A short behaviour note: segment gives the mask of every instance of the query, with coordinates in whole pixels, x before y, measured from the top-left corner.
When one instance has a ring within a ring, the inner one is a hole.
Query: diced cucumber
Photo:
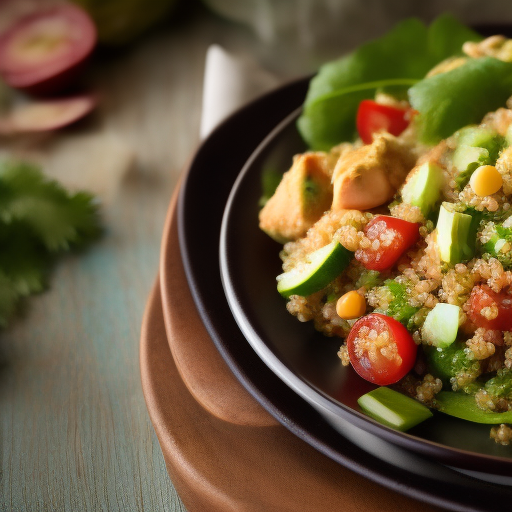
[[[422,327],[422,336],[425,341],[438,348],[445,348],[451,345],[456,340],[459,324],[460,306],[444,303],[438,303],[428,314]]]
[[[489,164],[494,165],[498,157],[501,150],[508,145],[506,138],[502,136],[492,129],[479,126],[469,126],[459,130],[456,135],[457,147],[454,152],[452,162],[458,171],[456,182],[459,188],[463,188],[468,182],[473,172],[481,165]]]
[[[512,411],[502,412],[488,412],[480,409],[476,403],[474,396],[462,392],[442,391],[436,395],[436,406],[440,412],[468,421],[476,423],[491,424],[512,423]]]
[[[362,410],[369,416],[383,424],[401,431],[405,431],[429,418],[433,415],[430,409],[413,399],[403,394],[386,387],[380,387],[358,398],[358,403]]]
[[[443,182],[443,172],[441,168],[435,164],[430,162],[426,162],[419,167],[405,184],[401,193],[403,201],[408,204],[419,207],[425,217],[427,217],[440,197],[441,189]]]
[[[307,296],[321,290],[336,278],[348,265],[352,257],[353,253],[349,251],[338,242],[334,241],[318,250],[310,254],[306,263],[280,275],[277,278],[278,283],[277,288],[280,294],[286,298],[294,295]]]
[[[465,145],[460,145],[455,150],[451,161],[458,172],[455,181],[460,190],[465,187],[469,181],[473,173],[479,166],[487,164],[490,162],[489,153],[487,149],[478,147],[473,147]]]
[[[474,253],[473,243],[470,239],[473,217],[467,214],[450,210],[450,203],[442,203],[439,214],[437,225],[437,239],[441,260],[448,263],[454,264],[471,259]]]
[[[476,126],[468,126],[459,130],[456,134],[457,143],[467,145],[473,147],[479,147],[488,149],[493,153],[497,153],[503,142],[503,137],[498,134],[494,129],[488,127]]]

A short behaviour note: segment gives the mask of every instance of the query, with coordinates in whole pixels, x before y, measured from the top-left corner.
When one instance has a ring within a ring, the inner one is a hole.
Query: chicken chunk
[[[331,155],[320,152],[310,152],[295,156],[292,166],[284,175],[274,194],[267,202],[260,212],[260,228],[277,241],[281,243],[299,238],[305,235],[308,229],[330,208],[332,200],[332,189],[331,178],[334,165]]]
[[[336,164],[333,174],[333,201],[332,206],[333,210],[348,209],[368,210],[379,206],[391,200],[416,162],[416,156],[409,146],[390,134],[383,133],[376,136],[372,143],[342,154]]]

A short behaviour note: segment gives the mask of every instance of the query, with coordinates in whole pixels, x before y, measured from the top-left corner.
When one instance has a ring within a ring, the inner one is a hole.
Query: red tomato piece
[[[489,330],[508,331],[512,331],[512,294],[506,291],[495,292],[488,286],[484,284],[473,287],[468,303],[469,307],[469,318],[477,327],[481,327]]]
[[[359,106],[356,118],[356,126],[360,137],[365,144],[370,144],[373,140],[373,135],[380,131],[385,131],[393,135],[398,136],[406,129],[410,122],[411,113],[411,109],[407,109],[395,107],[378,103],[372,100],[362,100]]]
[[[401,323],[391,317],[377,313],[372,313],[357,321],[352,327],[347,339],[347,345],[350,362],[357,373],[366,380],[375,384],[384,386],[395,383],[406,375],[413,367],[416,361],[417,347],[411,335]]]
[[[367,269],[380,271],[390,269],[406,251],[418,241],[420,237],[418,223],[412,223],[404,220],[388,216],[380,215],[375,217],[365,226],[364,231],[366,237],[372,242],[369,247],[356,250],[355,254],[355,258]]]

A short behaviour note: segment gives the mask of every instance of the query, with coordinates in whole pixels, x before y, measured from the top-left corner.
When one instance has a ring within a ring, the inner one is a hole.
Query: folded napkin
[[[233,112],[246,103],[263,93],[277,86],[280,82],[279,78],[267,71],[254,59],[249,55],[233,55],[218,45],[212,45],[207,50],[204,76],[202,112],[200,131],[200,136],[203,140],[218,124]]]

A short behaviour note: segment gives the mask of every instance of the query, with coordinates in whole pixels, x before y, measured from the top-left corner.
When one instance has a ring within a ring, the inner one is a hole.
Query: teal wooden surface
[[[54,270],[49,291],[30,300],[22,315],[0,334],[0,395],[1,441],[0,511],[181,511],[185,510],[166,472],[164,461],[145,406],[139,372],[139,336],[145,304],[157,272],[162,229],[170,198],[182,168],[199,142],[198,138],[205,51],[211,42],[235,44],[244,34],[214,17],[201,14],[163,28],[129,50],[95,60],[86,79],[103,96],[100,110],[89,120],[50,139],[4,142],[0,153],[19,155],[44,163],[47,172],[72,187],[83,187],[99,194],[106,235],[84,254],[67,258]]]

